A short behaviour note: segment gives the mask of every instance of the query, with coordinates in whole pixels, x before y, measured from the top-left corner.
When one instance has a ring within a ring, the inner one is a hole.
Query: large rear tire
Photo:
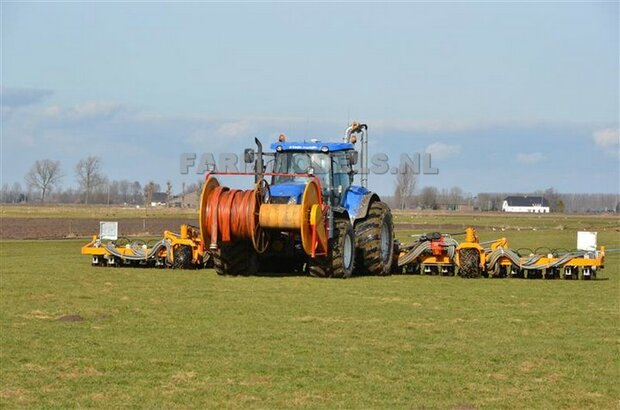
[[[314,258],[309,258],[308,265],[308,270],[310,275],[316,277],[347,278],[351,276],[353,272],[355,263],[355,238],[353,229],[350,222],[347,218],[335,218],[334,225],[334,235],[330,243],[330,250],[328,256],[318,256]]]
[[[371,204],[367,216],[356,223],[355,229],[355,233],[357,241],[356,258],[356,266],[358,274],[377,275],[382,276],[390,274],[393,261],[394,246],[393,223],[391,211],[385,203],[377,201]]]
[[[258,264],[257,255],[252,245],[249,241],[236,241],[236,242],[221,244],[220,248],[212,254],[213,258],[213,262],[215,270],[218,275],[255,275],[258,270]]]

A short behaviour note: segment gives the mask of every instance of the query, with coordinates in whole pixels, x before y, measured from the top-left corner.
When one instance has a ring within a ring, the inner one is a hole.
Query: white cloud
[[[87,101],[66,109],[58,106],[49,106],[43,109],[43,117],[49,120],[64,122],[77,122],[89,120],[108,119],[124,110],[123,106],[117,103],[105,101]]]
[[[221,124],[217,129],[217,134],[225,136],[234,138],[239,137],[248,137],[250,132],[252,128],[252,123],[247,120],[240,120],[238,121],[226,122]]]
[[[545,159],[545,157],[542,153],[538,152],[534,152],[532,153],[519,153],[517,156],[517,161],[524,164],[532,164],[537,163]]]
[[[430,133],[453,132],[460,132],[483,128],[484,128],[484,124],[476,122],[439,121],[396,120],[388,121],[382,120],[374,120],[368,123],[374,128],[381,128],[398,132],[417,133]]]
[[[84,103],[79,104],[74,107],[73,111],[77,116],[82,117],[88,117],[107,116],[117,112],[122,108],[121,105],[113,102],[103,101],[88,101]]]
[[[54,93],[50,90],[14,87],[10,87],[0,86],[0,92],[2,104],[3,107],[18,107],[30,105],[38,103]]]
[[[620,131],[617,129],[607,128],[594,132],[592,137],[596,145],[602,148],[612,148],[615,146],[620,145]]]
[[[434,143],[427,146],[425,152],[431,154],[431,156],[437,159],[443,159],[455,156],[455,155],[459,154],[461,149],[459,145],[453,145],[442,143]]]

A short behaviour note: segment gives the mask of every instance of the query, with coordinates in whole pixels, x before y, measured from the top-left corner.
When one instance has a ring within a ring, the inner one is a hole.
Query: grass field
[[[367,277],[344,280],[319,280],[306,277],[217,277],[212,270],[194,271],[90,267],[88,258],[78,254],[82,241],[0,241],[1,371],[0,402],[3,407],[196,407],[449,408],[617,408],[620,404],[620,305],[620,254],[609,254],[605,270],[596,281],[558,281],[503,279],[464,280],[452,277],[411,276]],[[506,235],[514,247],[574,247],[576,226],[591,226],[599,230],[599,243],[619,249],[618,218],[569,218],[562,230],[550,219],[524,217],[501,221],[494,216],[477,221],[483,241]],[[442,216],[430,225],[458,225],[457,220]],[[402,241],[418,230],[399,231]],[[397,223],[412,215],[397,215]]]

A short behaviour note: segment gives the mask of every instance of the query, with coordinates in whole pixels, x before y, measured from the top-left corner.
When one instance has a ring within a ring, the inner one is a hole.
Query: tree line
[[[73,168],[73,174],[78,188],[62,188],[62,183],[67,177],[59,161],[47,159],[36,160],[24,178],[25,188],[18,181],[12,185],[3,184],[0,193],[0,202],[8,203],[37,202],[130,205],[150,204],[155,193],[164,192],[168,205],[173,195],[173,184],[169,181],[163,186],[153,181],[142,183],[138,181],[122,180],[109,180],[103,172],[101,159],[96,156],[89,156],[78,161]],[[482,192],[475,195],[465,192],[458,186],[440,189],[429,185],[417,190],[417,175],[408,167],[397,174],[394,182],[395,186],[393,198],[385,198],[394,208],[403,209],[456,210],[501,211],[504,198],[511,195],[542,196],[548,201],[552,212],[620,212],[620,196],[616,194],[580,194],[560,193],[553,188],[526,193],[498,193]],[[183,194],[201,190],[202,179],[194,183],[182,186],[180,192]]]
[[[61,161],[46,159],[36,160],[24,178],[25,186],[18,182],[11,185],[3,184],[0,191],[0,202],[7,203],[39,202],[64,203],[141,205],[150,203],[154,193],[165,192],[167,204],[173,196],[173,184],[169,181],[163,186],[153,181],[143,182],[127,180],[109,180],[103,171],[101,158],[95,156],[89,156],[78,161],[73,168],[73,175],[78,188],[63,188],[62,184],[68,177],[61,165]],[[196,183],[182,186],[182,192],[187,193],[199,190],[202,180]]]
[[[462,210],[481,211],[486,212],[501,211],[504,199],[508,196],[517,195],[540,196],[545,198],[549,203],[550,211],[559,213],[568,212],[613,212],[620,213],[620,194],[586,194],[560,193],[553,187],[528,193],[502,192],[494,193],[482,192],[475,195],[465,192],[458,186],[440,189],[432,186],[427,186],[417,189],[417,175],[411,170],[407,168],[396,175],[394,183],[394,196],[386,199],[397,209]]]

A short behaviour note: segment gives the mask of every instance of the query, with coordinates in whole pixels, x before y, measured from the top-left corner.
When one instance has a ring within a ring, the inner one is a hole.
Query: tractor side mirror
[[[255,154],[253,149],[252,148],[248,148],[244,150],[244,162],[247,164],[253,163],[255,160]]]
[[[359,153],[356,151],[350,151],[348,154],[350,163],[351,165],[355,165],[358,163]]]

